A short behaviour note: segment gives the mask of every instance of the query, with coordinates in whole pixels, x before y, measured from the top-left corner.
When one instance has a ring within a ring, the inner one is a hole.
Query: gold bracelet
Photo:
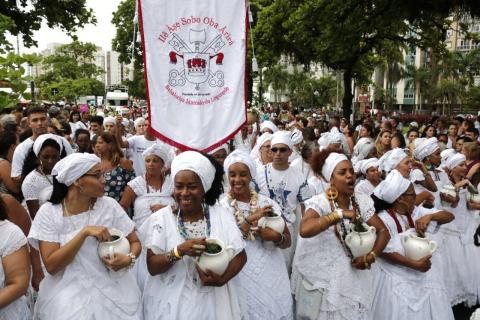
[[[333,212],[330,214],[332,217],[332,219],[334,223],[336,223],[340,221],[341,219],[338,213],[337,212]]]
[[[374,258],[375,261],[377,257],[377,256],[373,250],[370,252],[368,253],[371,254]]]
[[[369,267],[369,265],[366,259],[367,259],[367,255],[365,255],[363,256],[364,264],[365,268],[368,269]]]
[[[179,253],[178,248],[176,245],[173,250],[174,255],[177,260],[180,260],[182,257],[183,256]]]

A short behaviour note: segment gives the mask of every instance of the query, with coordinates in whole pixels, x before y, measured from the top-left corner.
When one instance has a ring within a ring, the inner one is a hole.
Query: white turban
[[[415,147],[415,149],[413,153],[415,158],[421,161],[435,152],[439,147],[438,143],[437,138],[433,137],[431,138],[418,138],[414,141]]]
[[[277,144],[283,144],[287,145],[291,150],[293,146],[293,144],[292,140],[290,136],[290,132],[286,131],[278,131],[274,134],[273,134],[271,143],[272,147]]]
[[[404,150],[400,148],[396,148],[394,149],[389,151],[382,156],[379,160],[379,166],[381,170],[386,172],[388,173],[397,167],[398,164],[404,159],[409,156],[404,152]]]
[[[140,125],[145,123],[145,119],[141,117],[138,117],[140,118],[135,119],[134,123],[134,127],[136,128]]]
[[[164,165],[169,165],[171,161],[170,154],[170,150],[168,146],[162,143],[155,143],[148,147],[142,154],[144,158],[145,158],[150,155],[154,155],[160,158],[161,158],[164,163]]]
[[[208,154],[213,154],[218,151],[224,149],[227,153],[228,155],[229,150],[229,146],[226,142],[225,144],[223,144],[216,148],[208,152]]]
[[[364,175],[366,175],[368,169],[373,167],[377,167],[379,166],[378,159],[376,158],[370,158],[368,159],[362,160],[357,162],[355,166],[355,170],[356,172],[360,172]]]
[[[267,120],[267,121],[262,122],[260,125],[260,132],[261,132],[265,129],[269,129],[274,133],[278,131],[278,127],[272,122]]]
[[[262,135],[257,138],[256,143],[251,152],[250,155],[252,158],[253,159],[258,159],[260,156],[259,150],[267,141],[271,141],[273,136],[273,135],[267,132],[268,133],[263,133]]]
[[[303,141],[303,133],[299,130],[294,130],[291,134],[290,136],[292,141],[295,146]]]
[[[440,167],[443,168],[444,168],[446,163],[449,158],[455,154],[456,154],[456,150],[454,149],[446,149],[441,152],[441,163]]]
[[[197,152],[193,151],[185,151],[180,154],[173,159],[171,167],[171,174],[174,179],[178,172],[186,170],[191,171],[198,175],[200,179],[205,192],[206,192],[211,188],[216,172],[215,168],[208,158]]]
[[[103,123],[103,125],[106,125],[107,123],[115,125],[116,124],[116,120],[115,118],[111,116],[106,116],[108,117],[104,118]]]
[[[95,155],[87,153],[74,153],[64,158],[57,162],[52,171],[52,175],[55,176],[57,181],[68,186],[72,184],[90,170],[94,166],[100,163],[100,158]]]
[[[99,110],[96,114],[96,115],[101,117],[104,118],[105,116],[104,112],[100,111]]]
[[[36,139],[33,145],[33,150],[36,156],[38,157],[40,151],[45,141],[49,139],[53,140],[58,144],[60,149],[60,154],[63,150],[63,142],[60,136],[52,134],[42,134]]]
[[[446,167],[451,170],[463,162],[466,161],[466,156],[460,153],[457,153],[449,157],[445,164]]]
[[[123,121],[121,122],[124,127],[127,127],[129,125],[129,121],[127,119],[123,119],[125,120],[121,120]]]
[[[247,166],[250,172],[252,179],[255,179],[256,173],[256,166],[253,160],[250,156],[249,154],[242,150],[236,150],[226,157],[224,164],[224,170],[228,177],[228,174],[230,166],[236,163],[241,163]]]
[[[330,153],[325,162],[323,166],[321,171],[322,175],[328,183],[329,182],[330,182],[331,177],[335,168],[341,161],[348,160],[348,159],[344,154],[336,153]]]
[[[378,198],[387,202],[391,204],[395,202],[410,186],[411,182],[403,177],[398,170],[392,170],[382,182],[374,189],[373,194]]]
[[[363,137],[358,140],[358,141],[354,147],[352,156],[357,158],[357,160],[362,160],[366,158],[371,152],[375,147],[375,145],[372,139],[367,137]]]

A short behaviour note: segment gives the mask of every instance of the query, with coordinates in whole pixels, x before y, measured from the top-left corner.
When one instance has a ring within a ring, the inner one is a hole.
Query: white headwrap
[[[74,153],[64,158],[57,162],[52,171],[52,175],[56,177],[57,181],[68,186],[72,184],[90,170],[94,166],[100,163],[100,158],[93,154],[85,153]]]
[[[38,137],[35,141],[33,145],[33,150],[36,156],[38,157],[40,151],[45,141],[49,139],[53,140],[58,144],[60,149],[60,154],[63,150],[63,143],[61,137],[57,135],[46,133],[48,134],[43,134]]]
[[[145,123],[145,119],[141,117],[138,117],[140,118],[135,119],[134,123],[134,127],[136,128],[140,125]]]
[[[395,202],[410,186],[411,182],[403,177],[398,170],[392,170],[382,182],[374,189],[373,194],[380,199],[385,201],[391,204]]]
[[[290,136],[292,141],[295,146],[303,141],[303,133],[299,130],[294,130],[291,134]]]
[[[96,114],[96,115],[101,117],[104,118],[105,116],[104,112],[100,111],[99,110]]]
[[[354,147],[352,157],[356,157],[358,161],[359,160],[362,160],[366,158],[371,152],[375,147],[375,145],[372,139],[367,137],[363,137],[359,139]]]
[[[262,122],[260,125],[260,132],[267,128],[271,130],[274,133],[278,131],[278,127],[272,122],[267,120],[267,121]]]
[[[373,167],[377,167],[379,166],[378,159],[376,158],[370,158],[368,159],[362,160],[357,162],[355,166],[355,170],[356,172],[360,172],[364,175],[366,175],[368,169]]]
[[[115,118],[111,116],[106,116],[108,117],[104,118],[103,123],[104,127],[107,123],[115,125],[116,124],[116,120]]]
[[[455,154],[456,154],[456,150],[454,149],[446,149],[441,152],[441,163],[440,168],[444,168],[446,163],[449,158]]]
[[[292,140],[290,136],[290,132],[286,131],[278,131],[274,134],[273,134],[271,143],[272,147],[277,144],[283,144],[287,145],[291,150],[293,146],[293,144]]]
[[[142,154],[144,158],[150,155],[154,155],[160,158],[161,158],[164,163],[164,165],[169,165],[171,161],[170,152],[170,150],[168,146],[162,143],[154,143],[154,144],[147,148]]]
[[[395,169],[398,164],[404,159],[409,156],[404,152],[404,150],[400,148],[396,148],[394,149],[389,151],[384,154],[379,160],[379,168],[383,171],[384,171],[388,173],[394,169]]]
[[[129,125],[129,121],[127,119],[123,119],[125,120],[121,120],[123,121],[121,122],[124,127],[127,127]]]
[[[257,138],[256,143],[251,152],[250,155],[254,160],[259,158],[260,156],[260,149],[267,141],[271,141],[273,136],[273,135],[267,132],[268,133],[264,133]]]
[[[224,149],[227,153],[228,155],[229,150],[229,146],[226,142],[225,144],[223,144],[216,148],[208,152],[208,154],[213,154],[218,151]]]
[[[433,137],[431,138],[418,138],[414,141],[415,147],[415,149],[413,153],[415,158],[421,161],[435,152],[439,147],[438,143],[437,138]]]
[[[197,152],[193,151],[185,151],[180,154],[173,159],[171,167],[171,174],[173,178],[181,171],[186,170],[191,171],[198,175],[200,179],[205,192],[206,192],[211,188],[215,175],[216,171],[210,160],[201,154]]]
[[[330,182],[331,177],[335,168],[341,161],[348,160],[348,159],[344,154],[336,153],[330,153],[328,157],[326,159],[321,172],[323,177],[324,177],[327,182]]]
[[[226,157],[224,164],[224,170],[228,177],[228,174],[230,166],[236,163],[241,163],[247,166],[250,172],[252,179],[255,179],[256,173],[256,166],[253,160],[250,156],[249,154],[242,150],[236,150]]]
[[[449,157],[444,166],[451,170],[463,162],[466,161],[466,156],[460,153],[457,153]]]

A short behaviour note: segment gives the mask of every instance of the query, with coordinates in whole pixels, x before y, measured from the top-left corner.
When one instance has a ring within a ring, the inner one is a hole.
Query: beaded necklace
[[[188,235],[186,231],[185,225],[183,220],[182,215],[180,208],[178,208],[177,215],[177,229],[180,234],[185,240],[189,240],[191,239]],[[204,216],[203,221],[205,221],[205,237],[208,238],[210,234],[210,228],[211,228],[209,212],[209,207],[206,205],[202,205],[203,209]]]
[[[53,185],[53,181],[51,181],[45,173],[44,174],[43,168],[42,166],[38,166],[40,167],[36,170],[41,173],[49,183],[51,185]]]
[[[229,202],[230,206],[234,208],[234,216],[238,227],[241,231],[241,226],[246,220],[243,214],[238,205],[237,201],[234,197],[231,191],[227,195]],[[258,195],[252,188],[250,191],[250,195],[249,210],[248,214],[250,215],[257,207]],[[250,229],[248,232],[243,235],[245,240],[249,240],[254,241],[256,233]]]

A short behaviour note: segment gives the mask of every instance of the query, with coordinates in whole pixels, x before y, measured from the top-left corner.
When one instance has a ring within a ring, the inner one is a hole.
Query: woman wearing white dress
[[[329,320],[346,319],[368,319],[368,313],[373,299],[372,284],[374,270],[361,270],[368,268],[382,251],[389,239],[386,228],[376,214],[370,197],[360,194],[354,194],[355,176],[352,164],[345,155],[323,151],[314,155],[312,161],[317,163],[316,167],[322,171],[317,173],[330,183],[330,192],[318,194],[306,202],[306,212],[300,223],[300,236],[293,263],[292,286],[295,293],[297,319],[325,319]],[[343,243],[352,221],[360,218],[368,224],[374,226],[377,231],[377,237],[372,251],[365,255],[352,260],[350,251]]]
[[[40,208],[34,220],[28,237],[30,244],[40,252],[42,260],[47,272],[40,286],[34,314],[34,319],[49,319],[53,320],[64,319],[141,319],[142,315],[141,294],[133,275],[129,272],[117,274],[106,267],[117,271],[132,266],[140,252],[141,247],[134,229],[134,224],[116,201],[103,195],[104,189],[100,160],[96,155],[76,153],[63,159],[56,164],[52,172],[54,179],[54,189],[51,199]],[[99,257],[97,251],[98,243],[111,240],[108,228],[114,228],[122,232],[130,243],[130,253],[126,255],[117,253],[112,257]]]
[[[355,166],[355,171],[362,174],[365,178],[357,183],[355,187],[355,193],[362,193],[367,195],[371,195],[376,186],[382,181],[381,174],[379,170],[378,158],[369,158],[371,159],[362,160],[358,161]]]
[[[169,206],[154,213],[145,221],[140,231],[144,244],[147,249],[147,262],[149,273],[143,292],[144,316],[146,320],[161,319],[240,319],[240,312],[235,288],[230,280],[239,273],[247,259],[240,231],[226,208],[216,203],[222,191],[223,170],[215,160],[193,151],[188,151],[180,154],[173,160],[171,168],[174,185],[174,197],[178,205],[176,211]],[[208,270],[202,271],[196,264],[196,259],[206,250],[206,238],[220,239],[226,246],[230,246],[235,252],[222,276]]]
[[[53,190],[53,182],[51,172],[56,163],[62,158],[66,156],[61,138],[53,134],[43,134],[36,139],[31,150],[27,156],[24,165],[22,175],[26,176],[22,184],[22,192],[26,202],[31,218],[33,219],[41,205],[49,200]]]
[[[125,210],[129,209],[133,202],[134,210],[132,219],[135,223],[137,231],[139,230],[144,221],[153,213],[168,205],[172,205],[174,201],[172,197],[173,185],[170,175],[165,176],[164,171],[164,167],[170,165],[169,148],[164,144],[154,144],[143,152],[145,163],[146,172],[144,176],[139,176],[129,182],[122,196],[120,204]],[[143,289],[144,283],[148,273],[146,262],[146,257],[145,250],[142,250],[133,271],[135,273],[139,287]]]
[[[453,319],[453,315],[442,279],[437,274],[438,268],[431,268],[432,264],[430,255],[418,260],[414,260],[405,256],[405,251],[402,245],[401,238],[410,234],[417,235],[417,233],[430,239],[430,230],[434,231],[438,225],[447,223],[453,219],[453,215],[449,212],[436,209],[426,209],[422,207],[415,207],[414,200],[416,195],[413,186],[410,181],[404,178],[397,170],[392,170],[380,185],[376,187],[372,196],[379,216],[387,227],[391,237],[387,246],[378,261],[378,272],[376,273],[374,285],[375,292],[371,318],[378,319],[401,320],[405,319],[432,320]]]
[[[238,289],[238,296],[243,320],[258,319],[284,320],[293,318],[292,301],[289,278],[281,249],[289,247],[291,243],[290,235],[287,226],[281,234],[269,228],[258,227],[259,220],[272,210],[281,216],[281,210],[278,204],[266,196],[257,193],[249,186],[256,173],[256,165],[249,155],[241,151],[235,151],[225,159],[224,167],[231,185],[230,191],[221,202],[230,212],[235,219],[238,227],[246,241],[245,250],[249,259],[242,270],[232,281]]]
[[[7,220],[7,210],[4,202],[0,196],[0,294],[0,320],[25,320],[30,319],[30,313],[28,309],[27,302],[25,295],[29,284],[30,270],[30,266],[28,254],[27,240],[20,228]]]
[[[444,208],[452,212],[456,219],[442,227],[440,231],[443,233],[445,249],[449,253],[441,256],[441,261],[445,276],[445,284],[452,306],[462,303],[465,303],[470,306],[475,305],[479,298],[480,286],[480,281],[478,275],[478,267],[480,264],[480,254],[478,248],[474,246],[472,241],[476,226],[475,220],[479,213],[477,206],[470,204],[467,198],[470,184],[469,180],[464,178],[466,168],[465,155],[458,153],[449,157],[445,164],[445,169],[448,173],[451,185],[455,187],[457,195],[454,197],[440,193]]]

